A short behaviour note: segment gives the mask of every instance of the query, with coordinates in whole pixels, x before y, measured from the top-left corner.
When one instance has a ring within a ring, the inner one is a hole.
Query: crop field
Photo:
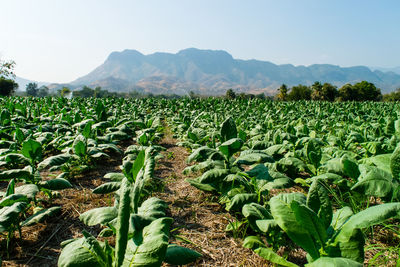
[[[325,102],[309,101],[287,102],[253,99],[192,98],[170,99],[149,98],[141,99],[106,98],[49,98],[9,97],[0,99],[0,257],[1,266],[260,266],[400,266],[400,104],[377,102]]]

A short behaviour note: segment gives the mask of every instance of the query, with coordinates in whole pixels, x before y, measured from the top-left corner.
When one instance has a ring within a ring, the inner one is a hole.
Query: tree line
[[[372,83],[366,81],[362,81],[354,84],[346,84],[339,88],[329,83],[322,83],[317,81],[310,86],[300,84],[290,88],[283,83],[278,89],[278,94],[273,98],[276,100],[286,101],[309,100],[334,101],[400,101],[400,87],[395,91],[388,94],[382,95],[381,90]],[[93,89],[87,86],[83,86],[80,90],[73,91],[66,87],[56,92],[51,93],[48,87],[44,86],[38,87],[38,83],[29,83],[26,87],[26,95],[35,97],[58,96],[66,96],[72,94],[73,97],[131,97],[138,98],[155,96],[151,94],[145,94],[134,91],[125,93],[110,92],[99,87]],[[5,61],[0,59],[0,96],[9,96],[14,94],[18,88],[18,84],[15,81],[15,75],[14,71],[15,61]],[[226,91],[225,97],[229,99],[239,98],[242,99],[261,98],[267,98],[263,93],[257,94],[235,93],[232,88]],[[156,97],[173,98],[178,98],[181,96],[175,95],[159,95]],[[189,97],[197,96],[191,91]]]
[[[323,84],[317,81],[313,85],[309,86],[300,84],[291,88],[289,88],[284,84],[279,87],[276,97],[277,100],[289,101],[304,100],[336,101],[381,101],[383,98],[381,90],[372,83],[366,81],[362,81],[354,84],[346,84],[339,88],[329,83],[325,83]]]

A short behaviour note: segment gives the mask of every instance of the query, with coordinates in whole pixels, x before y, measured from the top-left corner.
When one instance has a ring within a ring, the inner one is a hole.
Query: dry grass
[[[169,215],[175,220],[172,228],[178,229],[171,233],[171,242],[175,243],[179,245],[191,248],[203,254],[203,257],[188,266],[268,266],[267,262],[251,251],[242,247],[242,241],[229,236],[224,230],[229,221],[234,221],[232,215],[223,210],[222,206],[215,202],[215,198],[212,194],[205,193],[193,187],[183,179],[187,178],[181,173],[186,166],[186,160],[188,153],[185,148],[176,146],[176,140],[167,135],[160,144],[168,149],[163,152],[164,156],[156,169],[156,176],[164,180],[165,184],[163,192],[155,194],[159,197],[165,200],[169,206]]]

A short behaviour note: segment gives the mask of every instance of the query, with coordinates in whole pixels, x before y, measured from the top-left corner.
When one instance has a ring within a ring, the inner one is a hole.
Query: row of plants
[[[255,100],[244,106],[242,102],[204,101],[202,110],[196,110],[197,102],[186,103],[180,116],[171,117],[169,121],[177,137],[182,140],[180,144],[193,150],[187,161],[197,163],[185,169],[185,173],[195,172],[199,174],[198,178],[186,180],[199,189],[217,194],[222,205],[237,217],[237,221],[229,223],[226,230],[241,231],[244,238],[244,246],[250,248],[269,261],[285,266],[296,266],[276,253],[279,248],[291,242],[307,252],[307,260],[310,266],[329,266],[360,265],[364,262],[364,252],[366,233],[373,230],[372,226],[389,221],[397,230],[399,210],[399,184],[400,148],[396,148],[400,134],[399,108],[396,104],[368,103],[327,103],[315,102],[291,103],[274,103]]]
[[[49,218],[61,214],[62,207],[53,205],[53,197],[60,197],[59,190],[73,188],[76,180],[80,177],[88,174],[100,164],[110,160],[117,155],[124,153],[121,147],[135,140],[137,144],[129,146],[125,152],[124,167],[129,168],[137,157],[137,153],[151,146],[152,155],[146,162],[147,171],[146,176],[151,176],[154,168],[156,152],[163,149],[155,144],[162,136],[162,124],[158,114],[148,112],[157,104],[152,100],[129,101],[122,99],[84,99],[86,100],[57,98],[30,99],[14,97],[0,99],[1,104],[0,115],[1,119],[0,132],[0,182],[8,184],[5,191],[0,193],[0,231],[7,239],[5,251],[9,254],[9,244],[17,230],[21,233],[21,227],[27,227],[44,221]],[[143,194],[141,189],[138,195]],[[114,182],[114,187],[119,183]]]

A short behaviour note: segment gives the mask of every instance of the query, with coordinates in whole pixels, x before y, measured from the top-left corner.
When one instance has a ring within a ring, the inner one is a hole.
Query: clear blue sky
[[[389,67],[400,66],[400,0],[200,0],[144,0],[140,1],[128,0],[0,0],[1,19],[0,32],[0,56],[4,59],[13,59],[17,62],[16,75],[33,80],[53,82],[68,82],[86,74],[102,63],[112,51],[120,51],[126,49],[135,49],[145,54],[158,51],[175,53],[182,49],[190,47],[225,50],[232,54],[234,58],[267,60],[277,64],[309,65],[316,63],[326,63],[344,66],[365,65],[370,66]]]

